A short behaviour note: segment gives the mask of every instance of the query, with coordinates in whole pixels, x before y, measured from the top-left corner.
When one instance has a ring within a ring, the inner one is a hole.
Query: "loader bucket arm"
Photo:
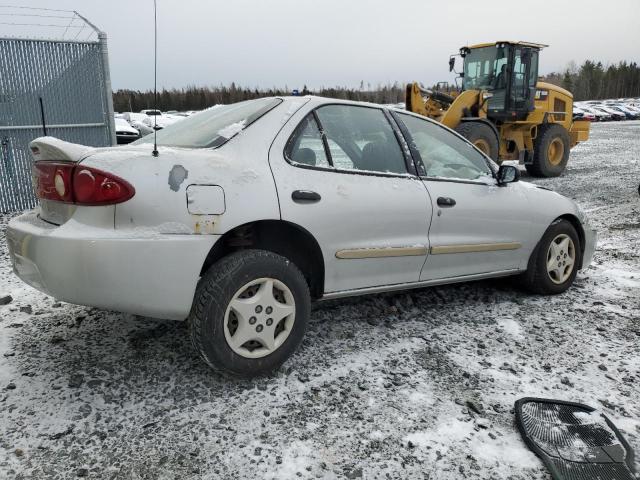
[[[454,102],[455,98],[443,92],[428,89],[424,89],[416,82],[406,86],[405,106],[406,110],[434,119],[437,119],[442,113],[448,109],[450,104]]]
[[[407,111],[415,113],[421,115],[425,116],[429,116],[428,112],[425,106],[425,101],[422,94],[422,90],[417,82],[412,83],[407,85],[406,89],[405,100],[405,107]]]
[[[448,127],[454,129],[460,124],[462,118],[471,116],[476,117],[486,117],[486,111],[476,109],[478,105],[479,92],[476,90],[466,90],[456,97],[454,101],[438,120]]]

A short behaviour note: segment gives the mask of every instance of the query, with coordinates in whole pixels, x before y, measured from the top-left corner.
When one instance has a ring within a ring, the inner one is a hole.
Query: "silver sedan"
[[[579,269],[586,268],[592,260],[596,235],[577,205],[562,195],[520,180],[516,166],[498,166],[447,127],[404,111],[377,105],[312,97],[259,99],[205,110],[157,132],[157,148],[152,134],[125,147],[93,149],[47,137],[32,141],[35,185],[40,207],[11,221],[6,234],[15,273],[33,287],[67,302],[168,319],[189,320],[192,341],[208,365],[240,375],[257,375],[279,367],[296,349],[304,336],[312,301],[511,275],[525,289],[541,294],[560,294],[571,286]]]

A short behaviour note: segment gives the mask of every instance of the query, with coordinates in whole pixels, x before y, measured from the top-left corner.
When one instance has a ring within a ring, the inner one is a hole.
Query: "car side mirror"
[[[453,56],[451,56],[449,60],[449,70],[450,72],[454,70],[455,64],[455,57]]]
[[[500,165],[497,175],[497,180],[499,185],[504,185],[515,182],[519,181],[520,173],[519,169],[515,166],[511,165]]]

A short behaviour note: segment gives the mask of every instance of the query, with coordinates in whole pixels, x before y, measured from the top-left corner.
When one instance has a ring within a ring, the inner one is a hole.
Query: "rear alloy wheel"
[[[570,143],[569,136],[566,130],[562,125],[556,124],[548,124],[538,127],[538,134],[534,144],[533,163],[524,165],[530,175],[538,177],[555,177],[560,175],[565,169],[568,161],[570,150]]]
[[[282,256],[264,250],[243,250],[231,254],[215,263],[200,280],[189,319],[192,343],[201,356],[212,368],[247,377],[268,373],[276,369],[290,357],[300,344],[305,332],[310,312],[310,295],[308,285],[302,273],[294,264]]]
[[[227,343],[236,354],[246,358],[261,358],[274,352],[284,343],[290,334],[295,322],[295,300],[291,291],[284,283],[272,278],[261,278],[249,282],[239,289],[230,301],[225,314],[224,323],[224,332]]]
[[[528,265],[528,269],[520,278],[523,285],[526,289],[534,293],[545,294],[556,294],[564,292],[573,284],[582,259],[582,251],[578,235],[573,225],[568,220],[560,219],[551,224],[532,253]]]
[[[492,128],[485,123],[477,121],[466,121],[468,122],[463,122],[455,128],[455,131],[466,139],[494,161],[498,161],[499,151],[499,144],[498,139]]]

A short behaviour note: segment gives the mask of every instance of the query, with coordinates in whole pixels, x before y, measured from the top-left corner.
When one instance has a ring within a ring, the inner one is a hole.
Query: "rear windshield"
[[[238,133],[250,125],[283,101],[279,98],[261,98],[263,99],[250,100],[228,105],[218,105],[186,118],[157,131],[157,144],[163,146],[169,146],[191,148],[215,148],[221,146]],[[146,144],[153,143],[154,135],[150,134],[132,144]]]

